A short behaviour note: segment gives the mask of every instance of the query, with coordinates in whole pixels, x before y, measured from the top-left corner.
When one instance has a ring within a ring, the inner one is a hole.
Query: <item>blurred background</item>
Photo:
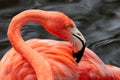
[[[86,46],[93,50],[105,63],[115,65],[119,67],[120,67],[120,0],[0,0],[0,59],[11,47],[11,46],[7,37],[7,35],[6,35],[9,23],[12,17],[21,12],[28,9],[38,9],[55,11],[59,11],[64,13],[74,20],[75,23],[79,29],[83,34],[85,37],[87,41]],[[21,33],[24,39],[27,40],[33,38],[42,38],[42,39],[46,38],[55,39],[59,40],[59,39],[51,35],[47,32],[37,23],[29,23],[23,26]]]

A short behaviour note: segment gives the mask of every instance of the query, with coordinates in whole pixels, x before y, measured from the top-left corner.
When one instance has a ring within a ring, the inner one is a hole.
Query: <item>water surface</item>
[[[9,23],[12,17],[24,10],[31,9],[37,9],[50,10],[59,11],[64,13],[74,20],[74,21],[79,29],[83,34],[85,37],[87,41],[86,45],[91,49],[106,63],[115,65],[120,67],[120,1],[118,0],[26,0],[28,1],[20,0],[1,0],[0,3],[0,57],[2,57],[5,53],[7,51],[11,48],[11,46],[8,39],[6,34]],[[25,25],[21,32],[24,39],[27,40],[33,38],[40,38],[44,39],[45,38],[56,39],[60,40],[59,39],[47,33],[42,27],[42,26],[36,23],[29,23]]]

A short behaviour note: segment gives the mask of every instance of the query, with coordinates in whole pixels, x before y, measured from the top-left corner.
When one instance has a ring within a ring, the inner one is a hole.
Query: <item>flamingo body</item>
[[[79,74],[79,80],[114,80],[120,80],[120,75],[119,77],[120,71],[120,69],[117,67],[109,65],[105,65],[96,54],[93,53],[90,49],[86,48],[83,56],[80,62],[77,66],[77,64],[71,56],[72,54],[72,46],[67,42],[61,42],[53,40],[47,40],[31,39],[33,40],[28,40],[26,43],[34,49],[39,52],[39,55],[42,56],[48,61],[52,68],[52,70],[56,79],[54,80],[58,80],[58,76],[60,76],[60,74],[65,75],[63,76],[69,77],[69,71],[73,72],[73,75],[76,75],[76,78],[77,78],[78,74],[76,72],[80,73]],[[0,72],[0,80],[4,79],[5,80],[37,80],[37,77],[34,70],[30,64],[24,57],[19,54],[12,48],[11,50],[7,52],[3,59],[1,61],[1,65],[3,66],[0,66],[1,71]],[[58,63],[61,63],[69,68],[69,69],[65,74],[65,70],[64,67],[60,67],[61,64]],[[59,56],[61,56],[62,57],[58,59]],[[57,51],[58,51],[58,53],[54,53]],[[41,65],[42,67],[42,63],[40,63]],[[77,72],[77,68],[78,66],[78,70]],[[63,58],[64,60],[60,59]],[[57,62],[57,63],[54,62],[58,61]],[[78,80],[76,79],[74,79],[74,80]],[[65,64],[62,63],[64,62]],[[60,80],[62,80],[61,78]],[[64,54],[65,53],[67,54]],[[74,70],[71,70],[72,69]],[[74,74],[75,73],[77,74]]]
[[[78,80],[77,65],[75,61],[72,57],[72,48],[68,42],[63,42],[52,40],[47,40],[31,39],[33,40],[28,40],[26,43],[31,47],[36,50],[39,54],[39,56],[42,56],[46,61],[47,59],[48,64],[50,64],[50,68],[52,69],[52,73],[54,77],[54,80],[63,80],[63,77],[65,80],[69,79],[70,80]],[[3,66],[0,66],[0,80],[37,80],[37,77],[34,70],[31,65],[24,57],[19,54],[12,48],[11,50],[7,52],[3,58],[2,57],[1,64]],[[37,64],[40,64],[42,67],[42,63],[39,63],[39,60]],[[45,70],[46,69],[43,69],[43,73]],[[40,74],[43,75],[45,74]],[[36,55],[35,53],[34,55]],[[29,57],[29,54],[28,55]]]

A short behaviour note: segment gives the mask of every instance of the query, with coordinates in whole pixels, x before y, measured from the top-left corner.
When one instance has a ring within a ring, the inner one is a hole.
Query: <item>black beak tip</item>
[[[76,62],[79,63],[84,53],[85,47],[84,45],[83,48],[79,51],[77,53],[73,53],[73,57],[76,58]]]

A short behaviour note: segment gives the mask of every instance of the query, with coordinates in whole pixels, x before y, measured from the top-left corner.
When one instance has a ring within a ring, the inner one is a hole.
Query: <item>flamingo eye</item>
[[[68,28],[72,27],[68,24],[65,26]]]
[[[66,26],[67,28],[71,28],[73,27],[69,24],[67,24]]]

